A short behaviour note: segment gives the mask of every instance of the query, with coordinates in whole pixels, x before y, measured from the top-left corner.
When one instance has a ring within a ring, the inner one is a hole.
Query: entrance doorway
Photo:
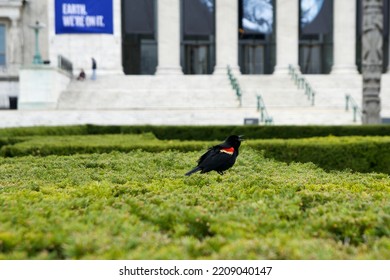
[[[244,67],[240,70],[242,70],[243,74],[252,73],[264,74],[265,70],[264,57],[264,47],[261,45],[242,45],[242,49],[243,61],[242,66]]]
[[[195,75],[210,74],[212,71],[210,52],[210,45],[189,44],[184,44],[185,53],[184,74],[193,74]]]
[[[156,0],[145,0],[141,1],[137,0],[122,0],[122,63],[124,73],[128,75],[151,75],[155,73],[157,65],[157,46],[155,21],[156,15]]]
[[[245,0],[239,0],[239,7],[238,20],[239,24],[238,37],[238,60],[240,68],[242,74],[246,74],[250,75],[257,74],[272,74],[275,66],[275,54],[276,50],[275,37],[275,19],[276,1],[272,0],[257,1]]]
[[[181,0],[181,60],[181,64],[184,74],[195,75],[203,75],[212,74],[215,66],[215,5],[214,0]]]
[[[241,39],[239,42],[239,64],[242,74],[272,74],[275,64],[275,44],[270,41],[253,40],[249,40]]]
[[[329,74],[331,70],[333,62],[333,45],[330,37],[322,34],[316,35],[306,35],[301,37],[299,48],[299,62],[300,68],[302,73],[307,74]]]
[[[255,44],[240,44],[240,67],[242,74],[265,74],[265,49],[263,45]]]
[[[299,63],[300,69],[303,74],[329,74],[331,70],[333,62],[333,0],[312,1],[308,0],[299,0],[299,20]]]

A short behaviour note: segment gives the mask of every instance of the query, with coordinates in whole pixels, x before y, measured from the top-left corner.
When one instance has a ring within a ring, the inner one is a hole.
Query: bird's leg
[[[217,174],[224,175],[224,172],[222,171],[216,171],[219,173]]]

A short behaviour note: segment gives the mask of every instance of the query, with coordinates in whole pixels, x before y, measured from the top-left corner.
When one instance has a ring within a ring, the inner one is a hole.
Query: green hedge
[[[390,136],[390,126],[386,125],[368,126],[149,126],[145,125],[141,126],[110,126],[88,125],[81,125],[79,126],[44,127],[10,128],[4,129],[0,129],[0,138],[6,137],[44,135],[85,135],[108,134],[139,134],[151,132],[159,139],[164,140],[172,139],[185,140],[203,140],[205,141],[225,139],[228,135],[233,134],[243,135],[248,139],[271,139],[276,138],[280,139],[303,138],[327,136],[331,135],[336,136]]]
[[[300,139],[280,139],[248,140],[242,145],[242,149],[250,147],[263,152],[266,157],[286,162],[312,162],[327,170],[338,170],[349,169],[361,172],[381,172],[390,174],[390,137],[365,137],[359,136],[351,137],[331,137],[323,137]],[[11,138],[14,143],[3,146],[0,150],[0,155],[4,157],[10,157],[32,155],[39,156],[102,153],[108,153],[112,151],[128,152],[136,150],[141,150],[151,152],[158,152],[172,150],[184,152],[193,151],[201,151],[218,142],[214,141],[194,141],[160,140],[150,133],[136,135],[84,135],[62,136],[39,136],[20,138]]]
[[[331,135],[338,136],[390,136],[390,126],[383,125],[373,126],[105,126],[87,125],[87,134],[137,134],[149,132],[153,133],[158,139],[196,140],[220,140],[225,139],[229,134],[243,135],[248,139],[271,139],[276,138],[280,139],[303,138],[327,136]]]
[[[19,140],[12,144],[3,146],[0,150],[0,155],[4,157],[9,157],[33,155],[36,156],[61,155],[85,154],[100,153],[108,153],[113,151],[126,152],[137,150],[142,150],[150,152],[158,152],[170,150],[175,150],[184,152],[198,150],[207,148],[210,142],[192,141],[159,140],[151,133],[136,135],[84,135],[62,136],[38,136],[22,138],[13,138]]]
[[[311,164],[287,164],[264,158],[260,153],[252,149],[243,149],[236,165],[222,176],[214,172],[187,177],[183,174],[191,169],[199,156],[199,152],[184,153],[173,151],[150,153],[139,151],[124,153],[38,157],[21,157],[0,159],[0,260],[21,259],[106,259],[131,260],[168,259],[172,260],[199,259],[231,260],[244,259],[262,260],[267,259],[373,259],[390,260],[390,179],[388,175],[344,172],[327,172]]]
[[[0,138],[7,137],[21,137],[25,136],[52,135],[84,135],[88,134],[88,126],[84,125],[80,125],[78,126],[42,126],[26,127],[10,128],[6,128],[0,129]]]
[[[258,150],[264,151],[264,156],[286,162],[312,162],[327,170],[337,170],[350,169],[361,172],[377,172],[390,173],[390,137],[325,137],[321,138],[278,140],[248,141],[248,145]]]

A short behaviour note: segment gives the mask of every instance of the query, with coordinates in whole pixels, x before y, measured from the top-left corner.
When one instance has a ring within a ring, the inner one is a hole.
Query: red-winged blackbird
[[[202,171],[199,173],[206,173],[214,170],[215,171],[222,175],[224,171],[232,167],[234,164],[239,153],[239,148],[242,140],[240,136],[235,135],[231,135],[222,143],[218,145],[209,148],[207,152],[200,157],[198,161],[198,165],[193,169],[184,175],[188,176],[198,171]]]

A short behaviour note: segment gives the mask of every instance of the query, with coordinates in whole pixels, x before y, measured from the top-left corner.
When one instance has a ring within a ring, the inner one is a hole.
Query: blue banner
[[[78,33],[100,33],[113,34],[113,5],[112,0],[55,0],[55,34]]]

